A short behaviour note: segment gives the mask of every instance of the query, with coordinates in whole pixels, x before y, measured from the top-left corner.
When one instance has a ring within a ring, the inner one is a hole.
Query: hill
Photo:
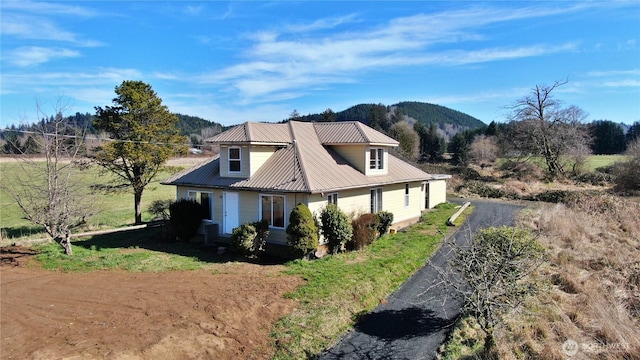
[[[335,117],[336,121],[358,121],[370,125],[371,114],[378,107],[384,107],[387,119],[393,119],[396,111],[400,111],[404,116],[405,120],[411,123],[419,122],[424,124],[428,127],[432,123],[437,124],[439,129],[447,136],[451,136],[460,131],[471,129],[475,129],[486,126],[482,121],[467,114],[442,106],[433,104],[418,102],[411,102],[407,101],[388,106],[380,104],[361,104],[355,105],[345,110],[335,113]],[[322,114],[311,114],[298,118],[303,121],[322,121],[323,117]]]

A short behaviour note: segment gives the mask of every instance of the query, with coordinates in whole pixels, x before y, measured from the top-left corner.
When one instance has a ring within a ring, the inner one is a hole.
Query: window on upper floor
[[[242,168],[241,159],[241,148],[237,147],[231,147],[229,148],[228,149],[228,172],[233,173],[240,173]]]
[[[369,168],[372,169],[380,170],[384,169],[384,150],[381,148],[372,148],[371,150],[370,148]]]

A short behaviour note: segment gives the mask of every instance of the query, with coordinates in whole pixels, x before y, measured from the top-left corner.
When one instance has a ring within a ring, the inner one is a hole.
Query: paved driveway
[[[439,269],[445,269],[451,254],[450,247],[443,246],[434,255],[427,264],[417,272],[393,294],[388,299],[388,303],[379,306],[364,318],[332,348],[318,358],[324,360],[333,359],[435,359],[438,348],[445,340],[448,333],[459,315],[462,304],[461,299],[453,297],[440,283]],[[521,206],[491,201],[471,200],[472,205],[476,207],[474,212],[449,240],[464,245],[477,230],[487,227],[514,224],[514,214],[523,208]]]

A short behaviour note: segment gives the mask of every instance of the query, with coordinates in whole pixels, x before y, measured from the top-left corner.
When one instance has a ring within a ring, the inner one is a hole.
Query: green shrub
[[[319,245],[318,238],[318,228],[311,212],[305,204],[300,203],[291,212],[289,220],[289,224],[286,229],[288,245],[291,247],[296,257],[301,257],[316,249]]]
[[[386,234],[390,227],[393,222],[394,217],[393,213],[386,211],[379,211],[376,215],[378,223],[377,231],[379,236]]]
[[[174,200],[168,199],[162,200],[154,200],[150,206],[149,205],[148,211],[153,214],[155,219],[166,220],[170,219],[170,213],[169,209]]]
[[[321,212],[321,227],[322,233],[328,243],[331,252],[335,254],[341,250],[344,246],[352,237],[353,230],[351,224],[347,215],[343,212],[334,204],[328,204]]]
[[[173,231],[178,238],[183,241],[188,241],[197,235],[197,232],[203,218],[202,207],[196,201],[187,199],[181,199],[169,205],[170,221]]]
[[[365,213],[352,221],[353,235],[352,239],[348,243],[351,250],[358,250],[362,249],[373,242],[376,238],[378,233],[378,227],[379,223],[376,215],[369,213]]]
[[[254,257],[258,257],[260,253],[264,251],[264,246],[269,233],[268,223],[265,220],[257,222],[244,224],[234,229],[233,228],[231,239],[231,251],[237,254]]]

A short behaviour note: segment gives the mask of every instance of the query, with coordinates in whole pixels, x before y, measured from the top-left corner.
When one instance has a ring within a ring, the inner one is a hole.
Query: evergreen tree
[[[593,140],[591,147],[594,154],[601,155],[608,155],[622,153],[625,149],[625,137],[623,129],[620,125],[609,120],[600,120],[598,121],[594,121],[589,127],[591,136]]]

